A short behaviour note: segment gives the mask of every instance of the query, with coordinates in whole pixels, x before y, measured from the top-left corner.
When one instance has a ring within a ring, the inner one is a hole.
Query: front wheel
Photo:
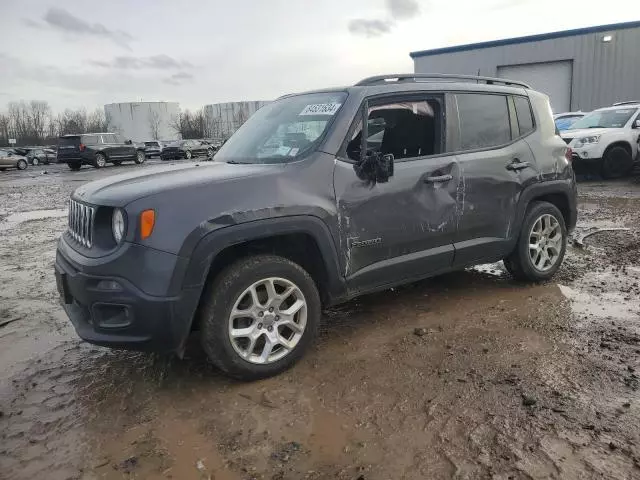
[[[33,166],[38,166],[39,164],[39,159],[37,157],[33,157],[32,161],[31,162]]]
[[[505,268],[518,280],[533,281],[542,281],[550,279],[557,271],[561,265],[566,251],[567,233],[565,222],[561,213],[555,205],[547,202],[534,202],[528,208],[515,249],[504,261]]]
[[[137,151],[135,160],[134,160],[136,164],[141,164],[145,162],[146,158],[146,154],[142,151]]]
[[[187,160],[190,160],[192,157],[192,152],[188,150],[187,150],[184,155]]]
[[[28,165],[26,161],[27,160],[21,159],[17,162],[16,168],[17,167],[18,170],[24,170],[26,169]]]
[[[207,288],[205,302],[201,317],[202,341],[204,349],[212,362],[229,375],[245,380],[253,380],[278,374],[287,369],[300,359],[316,336],[321,315],[321,302],[315,282],[301,266],[282,257],[270,255],[259,255],[240,260],[229,267]]]
[[[614,146],[606,151],[603,156],[601,173],[604,179],[613,179],[622,177],[628,174],[633,167],[633,161],[630,152],[625,148],[621,146]]]
[[[68,164],[69,168],[73,171],[78,171],[81,169],[82,163],[80,162],[69,162]]]

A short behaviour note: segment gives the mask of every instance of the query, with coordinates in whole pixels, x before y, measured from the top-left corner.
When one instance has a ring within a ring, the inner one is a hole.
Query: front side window
[[[534,120],[532,114],[531,107],[528,99],[524,97],[514,96],[513,98],[515,107],[520,137],[528,134],[534,130]]]
[[[511,138],[510,120],[508,110],[507,97],[503,95],[465,93],[456,95],[459,114],[461,150],[468,150],[500,146],[510,142]]]
[[[379,154],[391,154],[397,160],[433,155],[441,152],[440,132],[442,124],[441,103],[434,99],[418,100],[396,101],[370,106],[367,118],[367,136],[366,147],[367,155]],[[349,158],[359,162],[362,142],[362,123],[360,120],[347,146],[347,154]]]
[[[216,155],[216,161],[236,163],[285,163],[293,161],[315,149],[348,96],[345,92],[328,92],[289,96],[270,103],[260,109],[243,124],[220,149]]]
[[[570,130],[578,129],[597,128],[620,128],[624,127],[631,117],[633,115],[638,111],[637,108],[622,108],[616,109],[595,111],[585,116],[571,125]]]

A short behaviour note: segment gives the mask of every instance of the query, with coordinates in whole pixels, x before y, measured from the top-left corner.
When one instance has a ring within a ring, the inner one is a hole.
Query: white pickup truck
[[[573,151],[572,156],[574,165],[578,170],[582,165],[591,164],[596,164],[600,167],[602,176],[606,178],[617,178],[628,174],[632,170],[634,163],[638,156],[640,132],[640,102],[624,102],[610,107],[595,110],[571,125],[570,129],[561,132],[561,136]]]

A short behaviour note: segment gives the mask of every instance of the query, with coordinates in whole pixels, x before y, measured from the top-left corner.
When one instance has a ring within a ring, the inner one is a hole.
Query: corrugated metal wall
[[[569,60],[573,60],[573,78],[571,94],[571,110],[581,110],[586,111],[605,106],[609,106],[616,101],[640,100],[640,27],[598,32],[526,43],[522,43],[431,55],[414,57],[414,68],[416,73],[450,73],[493,76],[497,76],[497,68],[501,66]],[[614,38],[608,43],[601,41],[605,35],[610,35]]]
[[[205,106],[205,116],[212,138],[219,140],[224,140],[230,136],[252,115],[259,109],[270,102],[262,101],[243,101],[241,102],[231,102],[214,104]]]

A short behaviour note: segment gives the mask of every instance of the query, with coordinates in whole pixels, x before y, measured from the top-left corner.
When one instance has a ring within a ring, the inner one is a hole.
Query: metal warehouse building
[[[123,138],[139,142],[151,140],[173,140],[180,137],[171,125],[180,113],[179,104],[174,102],[130,102],[108,104],[104,106],[106,117],[109,123],[109,129],[120,134]]]
[[[267,101],[243,101],[239,102],[230,102],[205,105],[204,109],[207,128],[210,133],[212,138],[219,140],[223,140],[229,137],[252,115],[260,108],[268,103]]]
[[[550,96],[554,113],[579,110],[588,111],[621,101],[640,100],[640,21],[608,25],[516,38],[421,51],[411,53],[416,73],[440,73],[482,75],[523,81]]]

